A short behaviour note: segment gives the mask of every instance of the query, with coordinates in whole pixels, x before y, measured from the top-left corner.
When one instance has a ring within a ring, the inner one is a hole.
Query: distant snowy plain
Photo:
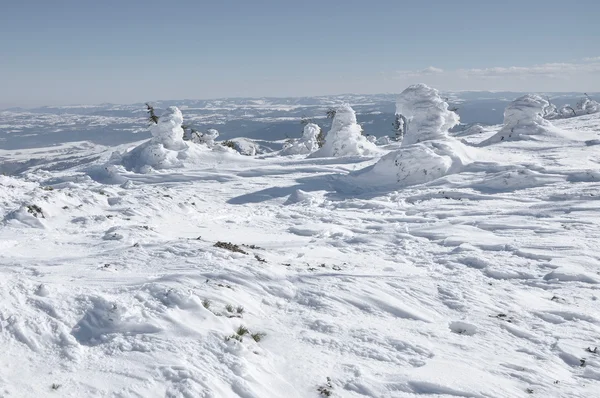
[[[500,124],[505,106],[519,94],[473,99],[450,94],[465,123],[481,122],[484,127],[451,133],[453,141],[477,153],[477,158],[456,172],[395,189],[352,179],[357,171],[374,165],[384,155],[400,150],[397,143],[377,147],[381,153],[349,157],[251,156],[207,150],[191,165],[146,174],[119,169],[109,182],[91,171],[108,163],[114,150],[125,151],[149,138],[143,106],[68,107],[0,111],[0,181],[0,397],[320,397],[567,397],[600,397],[600,185],[600,114],[552,121],[556,134],[541,134],[532,140],[488,140],[498,133]],[[300,137],[302,116],[314,117],[323,127],[326,108],[349,101],[366,131],[379,136],[391,134],[395,95],[279,101],[241,100],[196,104],[192,101],[158,103],[161,108],[179,105],[186,123],[219,129],[224,139],[247,136],[274,150],[281,149],[286,135]],[[214,244],[227,241],[239,246],[235,252]]]

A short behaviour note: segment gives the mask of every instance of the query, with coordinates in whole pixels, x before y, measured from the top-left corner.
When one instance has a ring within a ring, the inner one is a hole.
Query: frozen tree
[[[335,115],[332,122],[331,130],[326,134],[324,146],[313,154],[314,157],[333,157],[366,155],[374,152],[377,150],[375,145],[367,140],[362,134],[362,129],[357,122],[355,111],[348,105],[343,105],[335,110]]]
[[[405,116],[406,120],[404,137],[400,149],[384,156],[375,164],[357,172],[348,177],[352,184],[368,187],[374,186],[395,188],[403,186],[425,183],[441,177],[447,174],[457,172],[466,164],[471,162],[469,151],[463,144],[448,135],[448,130],[457,124],[459,120],[458,115],[448,110],[448,105],[439,95],[438,91],[423,84],[418,84],[409,87],[400,94],[397,103],[397,114]]]
[[[182,138],[184,132],[182,128],[183,118],[181,111],[176,107],[170,107],[157,119],[157,123],[150,126],[150,131],[153,137],[149,141],[145,142],[128,152],[122,153],[114,152],[109,163],[114,164],[122,164],[126,169],[144,173],[150,172],[153,169],[165,169],[183,166],[182,160],[185,156],[185,151],[189,148]]]
[[[533,94],[529,94],[518,98],[507,106],[504,113],[504,125],[498,133],[481,143],[481,145],[486,145],[508,140],[515,140],[532,139],[537,135],[543,135],[554,132],[556,130],[552,124],[544,118],[550,105],[547,100],[538,95]]]
[[[395,141],[401,142],[403,138],[407,124],[406,118],[402,115],[400,114],[396,114],[395,117],[392,127],[394,132],[394,137]]]
[[[307,123],[304,127],[303,134],[301,138],[297,140],[292,140],[284,146],[282,153],[287,155],[308,154],[312,153],[316,151],[320,148],[319,143],[319,135],[322,134],[321,129],[319,126],[313,123]]]
[[[409,145],[428,140],[443,139],[447,137],[448,130],[458,124],[459,120],[458,115],[448,109],[448,105],[439,95],[438,91],[423,84],[416,84],[403,91],[398,98],[396,108],[396,114],[401,115],[405,118],[404,127],[404,134],[402,142],[402,146]]]
[[[148,103],[146,103],[147,113],[149,114],[148,119],[151,124],[157,124],[159,119],[157,115],[156,117],[155,111],[153,106]]]
[[[184,136],[184,140],[196,143],[197,144],[201,144],[211,148],[214,147],[216,138],[219,136],[219,132],[215,129],[209,129],[205,132],[201,132],[192,128],[188,129],[184,129],[185,133]]]

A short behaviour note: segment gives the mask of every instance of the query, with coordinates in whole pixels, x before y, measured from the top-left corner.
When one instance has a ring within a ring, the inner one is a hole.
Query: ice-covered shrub
[[[372,143],[368,141],[366,137],[362,135],[362,128],[357,122],[355,111],[348,105],[343,105],[335,110],[331,130],[326,134],[324,146],[310,156],[313,157],[332,157],[355,156],[369,155],[377,151],[376,146]]]
[[[593,100],[588,97],[586,97],[581,100],[577,105],[577,111],[578,111],[582,114],[589,114],[596,113],[600,112],[600,103],[597,102]]]
[[[589,114],[600,113],[600,103],[587,96],[578,102],[575,108],[567,104],[558,109],[553,105],[551,104],[547,112],[545,113],[544,118],[550,120],[574,117]]]
[[[307,123],[304,128],[302,137],[299,139],[291,141],[285,145],[281,153],[285,155],[290,155],[309,154],[314,152],[319,149],[318,137],[322,129],[317,125],[313,123]]]
[[[417,84],[409,87],[399,95],[397,106],[398,112],[406,117],[407,124],[404,137],[400,149],[392,152],[383,157],[375,164],[352,174],[347,178],[346,182],[359,187],[395,187],[419,184],[434,180],[450,173],[458,172],[466,164],[471,162],[471,157],[467,148],[460,142],[448,135],[448,130],[458,123],[459,119],[455,113],[448,110],[448,104],[439,97],[438,91],[423,84]]]
[[[548,101],[538,95],[530,94],[518,98],[507,106],[504,113],[504,125],[496,134],[481,143],[481,145],[486,145],[511,140],[531,140],[538,136],[556,133],[557,131],[551,123],[544,118],[550,105]]]
[[[205,132],[196,131],[196,130],[191,129],[186,131],[184,136],[184,140],[199,144],[205,145],[212,148],[215,144],[215,140],[218,138],[219,134],[218,130],[214,129],[209,129]]]

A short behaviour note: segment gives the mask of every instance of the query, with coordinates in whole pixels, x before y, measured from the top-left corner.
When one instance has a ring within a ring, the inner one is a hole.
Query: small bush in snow
[[[155,111],[153,106],[146,102],[147,112],[149,115],[148,119],[151,125],[152,124],[158,124],[159,117],[155,114]]]
[[[212,303],[209,299],[204,299],[202,302],[203,307],[206,309],[210,309],[210,307]]]
[[[234,308],[233,305],[229,304],[228,303],[225,307],[226,311],[232,313],[234,312]]]
[[[317,390],[320,394],[320,395],[328,397],[332,396],[333,392],[332,391],[333,387],[331,382],[331,378],[329,377],[327,377],[327,383],[323,386],[318,387]]]
[[[28,213],[32,214],[34,217],[39,218],[45,218],[43,211],[40,207],[34,204],[32,205],[28,205],[27,208]]]
[[[233,141],[227,140],[222,142],[221,141],[221,145],[235,150],[236,148],[235,143]]]
[[[266,338],[266,333],[258,332],[256,333],[252,333],[251,336],[256,343],[260,342],[265,336]]]
[[[214,247],[225,249],[230,251],[239,253],[244,254],[248,254],[247,252],[243,250],[237,245],[230,242],[226,242],[218,241],[219,242],[215,243]]]

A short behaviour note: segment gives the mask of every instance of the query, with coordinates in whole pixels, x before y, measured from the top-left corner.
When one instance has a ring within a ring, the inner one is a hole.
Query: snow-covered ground
[[[83,142],[1,153],[3,164],[20,164],[34,154],[44,168],[0,180],[0,397],[240,397],[244,398],[293,397],[599,397],[600,391],[600,239],[600,114],[551,122],[564,133],[523,140],[506,140],[485,146],[479,144],[500,131],[502,126],[477,128],[455,138],[478,155],[456,172],[425,182],[391,189],[388,183],[378,188],[375,180],[363,187],[347,176],[376,163],[381,156],[400,149],[395,142],[371,157],[308,158],[304,155],[259,157],[205,150],[183,167],[141,174],[115,167],[111,172],[117,184],[103,184],[96,171],[107,164],[112,152],[130,147],[107,148]]]

